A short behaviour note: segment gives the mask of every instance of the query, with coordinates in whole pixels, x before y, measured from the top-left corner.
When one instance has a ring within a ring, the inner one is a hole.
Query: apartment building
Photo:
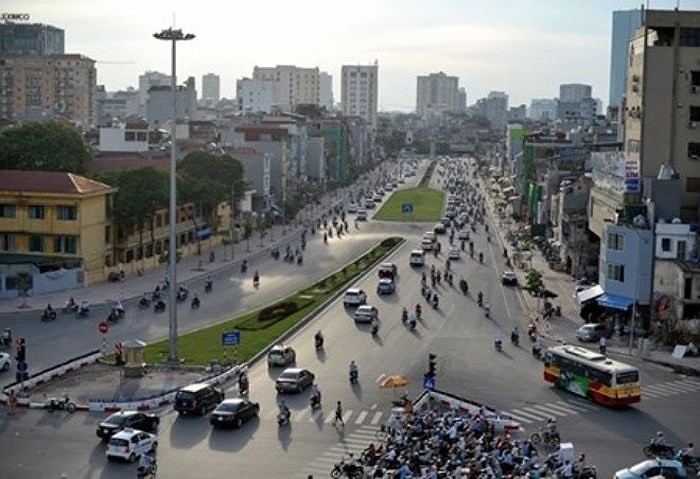
[[[212,101],[215,103],[219,101],[220,97],[220,76],[213,73],[209,73],[202,76],[202,100],[207,100]]]
[[[0,22],[0,56],[10,55],[33,56],[60,55],[65,54],[65,34],[64,30],[50,25],[34,23],[25,23],[10,21]]]
[[[460,100],[459,77],[446,75],[443,71],[436,73],[432,73],[426,76],[418,76],[417,80],[416,113],[420,116],[424,116],[429,112],[455,112],[460,111]]]
[[[633,37],[635,32],[641,25],[642,14],[638,8],[633,10],[613,11],[612,16],[611,50],[610,69],[609,105],[614,107],[620,105],[623,101],[626,89],[627,69],[629,58],[629,47],[630,41]]]
[[[96,76],[95,61],[80,54],[68,54],[64,55],[30,56],[0,56],[0,117],[12,121],[34,120],[50,118],[63,118],[86,128],[95,125],[97,117],[96,103]]]
[[[239,111],[243,111],[257,113],[271,113],[272,109],[275,104],[275,98],[276,84],[275,80],[259,80],[247,78],[243,78],[236,81],[236,100]]]
[[[320,73],[318,67],[312,68],[303,68],[290,65],[279,65],[274,67],[254,67],[253,80],[265,80],[274,82],[274,90],[275,106],[280,110],[286,112],[294,112],[297,105],[304,104],[320,105]]]
[[[195,82],[193,77],[189,77],[184,86],[177,86],[175,94],[175,105],[176,111],[173,113],[173,106],[172,95],[170,86],[154,86],[149,90],[146,108],[146,117],[150,124],[155,125],[161,125],[173,118],[194,118],[197,111],[197,96],[195,88]]]
[[[663,166],[670,166],[680,178],[682,195],[681,219],[691,223],[700,220],[700,64],[696,61],[700,56],[700,12],[675,10],[644,10],[641,25],[630,44],[626,93],[624,151],[629,160],[638,162],[641,177],[657,176]]]
[[[357,116],[362,118],[370,124],[372,129],[376,129],[377,123],[378,99],[378,63],[376,62],[372,65],[343,65],[341,69],[341,101],[343,114],[347,116]]]
[[[112,195],[117,189],[107,185],[72,173],[4,170],[0,172],[0,297],[15,297],[19,295],[18,273],[29,273],[31,280],[30,293],[39,294],[78,287],[103,280],[105,267],[112,261],[110,222],[108,218]]]

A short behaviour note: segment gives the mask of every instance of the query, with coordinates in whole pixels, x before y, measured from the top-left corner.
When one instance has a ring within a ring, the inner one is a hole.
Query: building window
[[[609,249],[621,251],[624,250],[624,236],[616,233],[608,233],[608,237],[607,246]]]
[[[58,236],[54,238],[54,252],[58,253],[62,252],[64,253],[75,254],[77,251],[77,241],[76,237],[72,236]]]
[[[15,206],[16,205],[10,204],[0,204],[0,218],[14,218],[16,213]]]
[[[696,193],[700,192],[700,177],[687,177],[686,180],[686,192],[691,193]]]
[[[29,205],[28,208],[28,214],[29,218],[34,219],[43,219],[44,217],[44,206],[40,205]]]
[[[77,220],[77,210],[75,206],[58,205],[57,208],[57,220]]]
[[[607,267],[607,279],[613,280],[615,281],[624,282],[624,265],[608,264]]]
[[[5,233],[0,235],[0,251],[10,251],[14,250],[14,236],[11,234]]]
[[[34,252],[44,252],[44,240],[42,236],[34,235],[29,237],[28,247],[29,251]]]
[[[696,142],[689,142],[687,148],[687,155],[689,160],[697,161],[700,160],[700,143]]]
[[[640,151],[640,141],[631,139],[627,141],[627,152],[630,153],[639,153]]]
[[[696,106],[690,106],[689,109],[689,121],[692,122],[700,122],[700,107]]]
[[[670,252],[671,250],[671,239],[669,238],[662,238],[661,245],[662,251],[665,252]]]

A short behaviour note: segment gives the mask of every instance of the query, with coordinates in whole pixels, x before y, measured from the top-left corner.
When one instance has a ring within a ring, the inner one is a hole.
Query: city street
[[[279,428],[275,420],[278,397],[273,382],[280,369],[269,369],[263,361],[250,368],[250,399],[261,403],[260,418],[244,425],[240,430],[212,430],[207,418],[179,417],[169,408],[162,413],[159,431],[158,473],[162,477],[253,477],[286,478],[327,477],[332,465],[347,451],[359,451],[375,439],[375,432],[388,418],[392,402],[405,390],[382,390],[374,382],[382,374],[400,374],[411,380],[406,389],[412,398],[420,393],[429,353],[437,354],[437,388],[486,404],[516,417],[525,429],[522,435],[534,432],[547,417],[556,417],[564,441],[573,441],[577,453],[585,452],[589,462],[597,465],[599,477],[610,477],[615,470],[643,460],[640,449],[656,430],[664,430],[675,445],[697,438],[697,421],[689,412],[697,409],[700,381],[675,374],[663,367],[629,358],[621,359],[640,366],[646,395],[640,404],[617,412],[552,388],[542,380],[542,363],[533,359],[526,339],[519,348],[506,341],[512,326],[524,327],[530,315],[517,288],[501,285],[502,258],[498,243],[486,241],[482,231],[475,235],[475,252],[484,251],[483,265],[465,255],[451,263],[456,283],[461,275],[470,283],[467,296],[443,283],[438,286],[440,306],[436,311],[420,297],[420,270],[408,267],[409,251],[418,247],[421,234],[433,225],[381,223],[371,220],[342,240],[333,239],[326,248],[318,236],[308,245],[303,268],[263,258],[250,268],[261,270],[263,288],[254,293],[250,281],[233,274],[215,280],[214,294],[201,297],[205,301],[200,311],[190,313],[188,305],[182,305],[182,329],[194,328],[222,316],[256,307],[308,283],[346,262],[389,234],[403,236],[408,240],[387,259],[399,266],[396,294],[377,296],[377,267],[370,270],[354,284],[368,292],[368,303],[379,309],[380,327],[378,336],[373,338],[367,325],[357,325],[340,300],[332,302],[319,316],[287,341],[297,351],[297,366],[312,371],[323,394],[323,409],[312,414],[309,407],[309,391],[284,398],[293,412],[290,426]],[[26,410],[0,420],[0,446],[8,460],[2,466],[0,477],[59,477],[64,472],[67,478],[133,478],[136,466],[106,462],[103,447],[95,436],[95,425],[107,414],[85,413],[68,414]],[[167,333],[167,317],[147,312],[141,317],[131,313],[117,328],[146,340],[161,337]],[[77,333],[75,338],[64,336],[54,344],[66,355],[86,348],[71,341],[97,342],[98,334],[71,318],[70,331]],[[415,331],[409,331],[400,320],[402,306],[412,310],[417,301],[423,305],[423,317]],[[36,321],[36,342],[50,339],[49,328],[69,322],[65,319],[46,326]],[[331,424],[336,400],[342,400],[345,426],[337,428]],[[348,362],[358,362],[360,382],[353,387],[348,381]],[[487,318],[474,300],[479,289],[491,306],[491,318]],[[426,255],[426,267],[444,268],[445,248],[438,258]],[[326,338],[323,351],[315,351],[312,337],[319,328]],[[503,352],[495,352],[492,339],[499,330],[506,337]],[[226,389],[227,398],[238,395],[235,385]],[[55,351],[38,352],[48,361]],[[447,237],[438,236],[445,247]]]

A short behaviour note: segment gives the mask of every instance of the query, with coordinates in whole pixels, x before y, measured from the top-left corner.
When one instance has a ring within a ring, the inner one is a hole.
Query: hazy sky
[[[180,84],[189,76],[196,76],[197,91],[201,93],[201,75],[211,72],[221,76],[221,97],[234,98],[236,78],[251,77],[253,67],[284,64],[318,68],[333,75],[335,101],[340,99],[339,75],[342,64],[379,64],[379,109],[415,109],[416,76],[441,71],[460,78],[460,86],[466,89],[470,105],[493,89],[508,92],[511,106],[529,102],[532,97],[556,98],[560,83],[584,83],[593,85],[593,95],[608,103],[610,46],[612,11],[639,8],[643,2],[653,9],[672,9],[679,3],[682,10],[700,10],[700,0],[489,0],[295,0],[231,1],[221,0],[2,0],[1,12],[30,14],[32,22],[51,24],[66,31],[66,53],[81,53],[97,61],[98,82],[111,91],[138,86],[138,76],[147,70],[170,73],[170,44],[153,39],[152,34],[173,25],[197,36],[195,40],[178,43],[177,70]]]

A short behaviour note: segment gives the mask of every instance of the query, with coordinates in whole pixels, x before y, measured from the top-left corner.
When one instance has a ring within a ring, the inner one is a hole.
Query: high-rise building
[[[49,118],[63,118],[85,127],[92,127],[96,121],[96,76],[95,61],[84,56],[75,54],[63,55],[33,56],[7,56],[0,61],[0,117],[13,121],[34,120]]]
[[[139,76],[139,97],[140,113],[145,116],[146,112],[146,106],[148,98],[148,91],[153,87],[169,87],[171,83],[171,76],[155,71],[146,71],[144,74]]]
[[[61,55],[65,54],[65,33],[62,29],[48,25],[40,24],[18,23],[10,21],[0,22],[0,56],[10,55],[31,56]]]
[[[449,76],[441,71],[437,73],[432,73],[426,76],[417,76],[417,83],[416,113],[420,116],[424,116],[428,112],[455,112],[459,110],[460,95],[459,86],[459,78],[455,76]]]
[[[326,108],[327,111],[331,111],[333,108],[333,95],[332,86],[333,76],[326,72],[320,72],[319,77],[319,106]]]
[[[247,78],[243,78],[236,81],[236,102],[240,111],[270,113],[275,103],[275,82],[272,80],[258,80]]]
[[[253,73],[253,80],[269,80],[274,82],[275,86],[275,97],[276,107],[283,111],[292,112],[295,110],[297,105],[304,104],[320,105],[320,73],[318,67],[312,68],[301,68],[291,65],[279,65],[275,67],[261,67],[255,66]]]
[[[579,102],[587,98],[591,98],[592,88],[590,85],[580,84],[561,84],[560,87],[559,102]]]
[[[344,115],[354,116],[358,116],[364,119],[375,128],[377,124],[378,98],[378,62],[371,65],[343,65],[341,69],[341,97],[342,111]]]
[[[492,129],[505,134],[507,122],[508,103],[509,97],[505,92],[495,91],[491,91],[485,101],[485,116],[490,121]]]
[[[641,26],[636,32],[630,46],[627,78],[625,115],[624,152],[627,162],[638,162],[640,176],[645,177],[656,177],[662,169],[671,169],[680,177],[682,200],[681,209],[682,219],[689,222],[697,222],[700,218],[700,65],[697,61],[700,56],[700,12],[673,10],[645,10]]]
[[[616,106],[621,104],[625,92],[627,68],[629,61],[629,44],[634,35],[636,30],[641,25],[642,13],[638,8],[633,10],[619,11],[613,11],[612,22],[611,48],[610,69],[609,106]]]
[[[592,86],[583,84],[561,84],[558,105],[558,118],[568,122],[590,124],[595,114],[595,103],[591,96],[592,92]]]
[[[184,86],[177,86],[175,92],[176,112],[173,114],[173,106],[171,88],[170,86],[153,86],[148,92],[148,97],[146,109],[146,117],[149,123],[161,125],[166,122],[173,119],[194,118],[197,110],[197,96],[194,77],[189,77]]]
[[[467,111],[467,93],[464,87],[460,87],[459,92],[459,112],[463,113]]]
[[[532,99],[530,105],[529,114],[529,118],[538,121],[552,121],[556,119],[557,115],[557,99],[550,99],[544,98],[542,99]]]
[[[212,101],[216,103],[220,100],[220,78],[217,74],[209,73],[202,76],[202,99]]]

